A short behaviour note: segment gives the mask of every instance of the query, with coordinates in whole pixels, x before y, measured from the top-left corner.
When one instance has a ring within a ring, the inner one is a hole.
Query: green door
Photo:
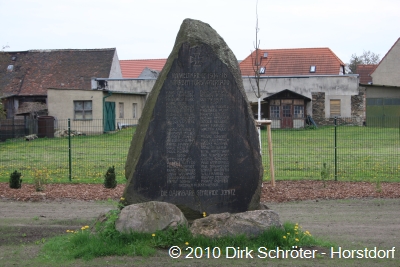
[[[115,102],[105,102],[104,111],[104,132],[113,131],[115,130]]]

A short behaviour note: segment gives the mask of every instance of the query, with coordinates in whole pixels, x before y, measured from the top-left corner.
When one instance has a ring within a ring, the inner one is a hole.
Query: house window
[[[283,105],[283,111],[282,109],[283,113],[283,117],[291,117],[291,106],[289,105]]]
[[[341,109],[341,103],[340,99],[331,99],[330,102],[330,117],[336,117],[341,115],[340,111]]]
[[[133,118],[137,118],[137,103],[133,103]]]
[[[119,105],[119,118],[124,118],[124,103],[120,102]]]
[[[271,105],[270,108],[270,117],[273,118],[280,118],[280,106]]]
[[[294,108],[294,118],[304,118],[304,106],[300,105],[295,105]]]
[[[316,71],[316,67],[317,66],[313,65],[311,66],[310,67],[310,73],[315,73]]]
[[[74,119],[77,120],[91,120],[93,119],[92,114],[92,102],[91,100],[89,101],[74,101]]]

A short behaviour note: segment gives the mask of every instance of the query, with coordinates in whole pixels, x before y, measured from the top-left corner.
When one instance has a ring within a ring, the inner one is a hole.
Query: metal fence
[[[71,179],[74,182],[99,182],[95,179],[103,180],[104,175],[109,167],[115,166],[117,178],[125,180],[124,175],[124,167],[127,154],[134,131],[138,121],[133,119],[131,120],[119,120],[115,122],[115,131],[104,132],[103,120],[80,121],[76,120],[53,120],[53,122],[46,125],[35,127],[39,130],[33,133],[26,129],[20,131],[30,135],[23,135],[0,142],[0,180],[7,181],[9,176],[12,171],[17,170],[22,173],[23,179],[28,180],[32,178],[38,170],[46,174],[51,178],[52,182],[63,182]],[[36,125],[41,123],[36,121],[31,123]],[[44,136],[41,138],[35,138],[40,135]]]
[[[316,128],[310,127],[299,129],[272,129],[272,139],[274,166],[275,175],[276,179],[322,179],[321,173],[324,169],[329,179],[334,180],[359,181],[399,181],[400,173],[400,117],[373,118],[369,117],[366,124],[359,124],[359,118],[340,118],[327,120],[324,126]],[[269,179],[270,168],[267,147],[267,131],[262,129],[263,163],[266,175]]]
[[[400,118],[395,118],[389,123],[382,123],[382,118],[368,118],[366,126],[361,126],[351,118],[342,118],[335,120],[330,120],[327,126],[315,128],[289,129],[272,129],[272,137],[275,177],[277,180],[288,179],[321,179],[321,172],[324,168],[330,180],[361,181],[365,180],[398,181],[400,176]],[[101,182],[108,167],[115,166],[118,179],[124,180],[124,167],[128,150],[137,124],[137,120],[121,120],[115,123],[115,131],[104,133],[103,120],[81,121],[70,120],[69,128],[67,120],[56,120],[48,126],[32,127],[35,123],[24,121],[29,128],[21,128],[19,137],[0,142],[0,181],[8,181],[11,172],[15,170],[21,172],[25,181],[31,179],[37,171],[48,174],[53,183],[64,182],[70,179],[74,182]],[[264,128],[261,133],[265,179],[269,178],[269,163],[267,141],[267,132]],[[33,139],[37,134],[31,132],[40,127],[50,127],[52,130],[43,130],[44,138]],[[390,124],[391,128],[382,126]],[[29,138],[23,134],[31,134]]]

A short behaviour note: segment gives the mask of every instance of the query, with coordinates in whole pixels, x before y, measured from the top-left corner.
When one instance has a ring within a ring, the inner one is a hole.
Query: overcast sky
[[[254,48],[256,17],[256,0],[100,0],[0,0],[0,20],[1,24],[0,47],[9,46],[5,51],[20,51],[34,49],[71,49],[117,48],[119,59],[144,59],[167,58],[173,47],[176,35],[182,22],[186,18],[198,19],[209,24],[221,35],[238,59],[245,59]],[[322,47],[329,47],[343,62],[348,62],[353,52],[360,56],[365,49],[381,55],[381,59],[400,36],[400,0],[394,0],[263,0],[259,0],[258,8],[260,48],[267,49]]]

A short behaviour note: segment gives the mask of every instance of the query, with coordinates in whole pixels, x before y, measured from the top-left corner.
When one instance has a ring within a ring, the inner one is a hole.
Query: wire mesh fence
[[[275,175],[276,180],[291,179],[321,179],[321,172],[325,163],[328,178],[349,181],[400,181],[400,117],[384,123],[392,127],[383,127],[382,118],[368,118],[366,126],[361,126],[352,118],[341,118],[336,121],[336,127],[334,120],[330,120],[326,126],[316,128],[288,129],[272,129],[273,154]],[[120,120],[115,123],[115,130],[104,133],[103,120],[81,121],[70,120],[70,128],[67,120],[55,120],[53,124],[41,126],[31,122],[25,121],[14,131],[13,136],[3,134],[0,144],[0,181],[7,182],[12,171],[17,170],[21,172],[25,181],[29,181],[38,170],[47,173],[53,182],[66,182],[70,179],[74,182],[102,182],[108,167],[115,166],[117,177],[121,181],[125,180],[124,169],[126,158],[133,134],[136,128],[137,120]],[[267,142],[267,132],[264,128],[261,132],[263,161],[266,179],[270,178],[270,167]],[[33,139],[40,133],[42,138]]]
[[[378,118],[369,118],[366,125],[360,127],[357,118],[338,118],[335,125],[335,119],[327,121],[326,126],[287,130],[283,129],[272,129],[273,154],[275,175],[276,179],[322,179],[321,172],[325,169],[330,179],[350,181],[400,181],[400,118],[384,118]],[[266,148],[267,140],[267,131],[262,129],[263,161],[266,176],[269,178],[270,168],[268,153]],[[382,127],[388,124],[392,127]]]
[[[118,179],[125,180],[124,173],[124,168],[127,154],[134,131],[137,124],[137,120],[118,120],[115,124],[115,130],[104,133],[103,120],[79,121],[70,120],[70,127],[68,127],[68,120],[54,120],[54,126],[46,126],[46,129],[41,129],[45,132],[49,132],[47,128],[51,127],[52,137],[35,138],[41,130],[38,126],[38,133],[30,133],[26,136],[17,136],[0,143],[0,151],[1,155],[0,164],[0,181],[7,181],[9,176],[12,171],[17,170],[22,173],[24,179],[29,181],[38,170],[48,174],[52,182],[65,182],[71,180],[74,182],[101,182],[103,179],[108,167],[115,166]]]

